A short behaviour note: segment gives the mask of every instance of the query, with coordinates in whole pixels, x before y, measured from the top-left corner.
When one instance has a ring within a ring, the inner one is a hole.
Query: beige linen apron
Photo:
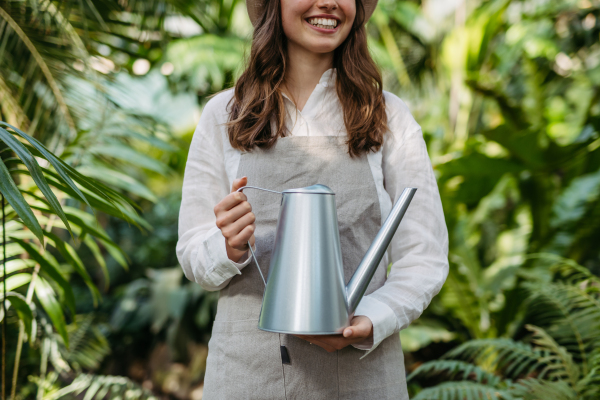
[[[361,360],[364,351],[350,347],[331,353],[294,336],[261,331],[257,327],[261,307],[264,285],[255,265],[249,265],[231,280],[227,287],[221,290],[216,318],[209,346],[204,392],[204,399],[408,399],[402,351],[398,335],[389,336],[368,356]],[[278,191],[320,183],[329,186],[335,193],[345,278],[348,282],[381,225],[380,207],[374,180],[366,156],[352,158],[348,155],[344,137],[321,137],[302,136],[280,138],[271,150],[258,149],[242,154],[236,177],[248,176],[248,184]],[[247,189],[246,194],[256,216],[256,255],[263,273],[267,277],[280,203],[280,195]],[[367,290],[366,295],[382,286],[386,278],[386,267],[381,264]],[[280,346],[286,346],[292,364],[282,364]]]

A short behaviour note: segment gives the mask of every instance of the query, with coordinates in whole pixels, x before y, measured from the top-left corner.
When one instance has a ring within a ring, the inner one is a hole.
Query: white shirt
[[[392,208],[392,199],[396,200],[405,187],[417,187],[417,192],[382,261],[386,266],[391,261],[392,265],[385,284],[379,289],[362,299],[354,315],[368,316],[373,324],[373,342],[355,343],[354,347],[366,350],[374,350],[382,340],[406,327],[421,314],[441,288],[448,274],[448,236],[438,189],[421,130],[403,101],[392,93],[384,91],[389,130],[379,151],[367,153],[367,157],[377,191],[381,210],[382,224]],[[251,260],[248,253],[239,264],[227,258],[225,239],[217,227],[213,209],[230,191],[240,160],[241,152],[231,147],[225,124],[228,120],[227,105],[233,94],[232,88],[213,97],[205,106],[191,143],[185,171],[179,220],[179,239],[177,245],[177,255],[186,277],[210,291],[223,289],[234,276],[241,273]],[[336,69],[331,68],[323,74],[301,112],[285,94],[286,126],[292,136],[319,136],[346,135],[341,106],[335,88]]]

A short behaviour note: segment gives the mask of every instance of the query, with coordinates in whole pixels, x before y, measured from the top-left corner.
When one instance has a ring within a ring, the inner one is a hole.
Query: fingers
[[[310,343],[320,347],[329,352],[332,352],[337,350],[336,348],[325,341],[324,342],[321,336],[299,335],[293,335],[295,336],[302,339],[307,341]]]
[[[231,193],[235,192],[240,188],[247,185],[247,178],[245,175],[244,177],[237,179],[233,181]]]
[[[252,212],[252,208],[249,202],[245,201],[242,201],[228,211],[220,212],[217,216],[216,224],[226,237],[234,235],[238,233],[246,226],[255,222],[255,216]]]
[[[216,216],[219,217],[218,214],[230,210],[239,204],[248,200],[245,194],[241,192],[236,192],[234,191],[226,196],[215,206],[214,211]]]
[[[338,350],[337,348],[333,346],[326,342],[321,341],[317,339],[311,339],[311,343],[318,346],[322,348],[328,352],[330,352],[330,353],[335,351]]]
[[[226,196],[214,207],[214,211],[216,218],[216,225],[221,231],[226,240],[226,245],[228,257],[234,261],[238,259],[248,250],[247,244],[250,240],[250,245],[254,245],[255,216],[245,194],[236,191],[247,184],[247,177],[243,177],[233,181],[232,186],[232,192]]]
[[[247,245],[250,240],[252,246],[254,243],[254,239],[253,234],[255,229],[255,225],[251,224],[246,226],[237,234],[228,237],[224,235],[226,239],[226,243],[231,247],[237,249],[247,251],[248,249]]]

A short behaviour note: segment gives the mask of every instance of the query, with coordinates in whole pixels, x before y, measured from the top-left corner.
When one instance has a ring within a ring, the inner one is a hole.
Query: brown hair
[[[266,0],[265,10],[256,25],[253,37],[250,56],[246,69],[238,80],[231,100],[230,118],[228,124],[228,133],[231,146],[239,150],[249,151],[255,146],[268,149],[275,144],[278,138],[286,136],[284,99],[280,87],[283,81],[286,69],[286,58],[287,40],[282,27],[280,0]],[[367,45],[367,38],[364,22],[365,11],[361,0],[356,0],[356,17],[352,28],[347,38],[334,52],[333,66],[337,73],[336,90],[342,106],[347,135],[348,153],[355,157],[363,152],[378,151],[383,142],[383,137],[388,128],[381,74],[369,53]],[[275,120],[276,134],[272,134],[271,117]]]

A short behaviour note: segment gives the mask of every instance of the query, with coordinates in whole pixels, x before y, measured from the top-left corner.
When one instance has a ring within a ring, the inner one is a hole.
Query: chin
[[[308,50],[315,53],[329,53],[334,51],[338,46],[337,45],[318,43],[314,43],[316,44],[310,44],[304,47]]]

